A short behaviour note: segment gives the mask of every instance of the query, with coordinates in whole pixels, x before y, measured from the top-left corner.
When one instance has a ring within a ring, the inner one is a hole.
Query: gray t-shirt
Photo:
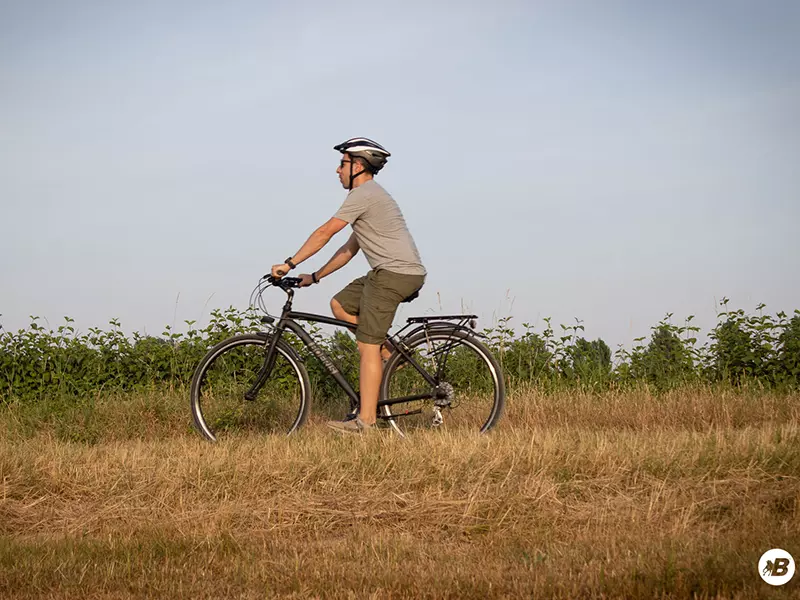
[[[397,273],[415,275],[425,275],[426,271],[421,262],[418,250],[408,229],[404,218],[395,200],[387,193],[385,189],[373,180],[369,180],[355,189],[351,190],[341,207],[334,216],[351,224],[357,240],[372,269],[384,269]]]

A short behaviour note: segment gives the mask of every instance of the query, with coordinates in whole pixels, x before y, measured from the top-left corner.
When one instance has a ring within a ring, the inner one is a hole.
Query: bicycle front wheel
[[[264,334],[241,334],[220,342],[207,353],[198,366],[191,383],[191,410],[194,423],[199,432],[209,440],[215,441],[222,435],[236,433],[291,433],[304,423],[309,409],[311,387],[306,370],[291,347],[283,340],[278,341],[274,366],[269,377],[253,400],[246,400],[245,395],[252,387],[265,361],[270,337]]]
[[[462,330],[445,328],[423,331],[400,343],[418,366],[429,375],[430,380],[396,350],[385,366],[380,395],[381,402],[416,396],[429,396],[425,398],[411,399],[382,406],[381,413],[400,434],[416,429],[438,428],[485,432],[494,426],[501,416],[505,399],[505,389],[501,368],[489,350],[473,335]]]

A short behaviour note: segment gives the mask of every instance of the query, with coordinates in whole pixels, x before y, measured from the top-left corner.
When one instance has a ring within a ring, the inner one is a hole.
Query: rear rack
[[[435,315],[437,316],[411,317],[407,318],[407,323],[423,323],[431,321],[446,320],[457,320],[462,321],[477,319],[477,315]]]

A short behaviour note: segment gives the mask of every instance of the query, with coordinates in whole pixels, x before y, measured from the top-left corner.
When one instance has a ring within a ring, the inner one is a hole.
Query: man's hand
[[[307,287],[313,284],[312,274],[302,274],[298,276],[301,280],[299,287]]]
[[[288,264],[284,263],[280,264],[272,265],[271,274],[273,278],[279,279],[284,276],[288,274],[291,269]]]

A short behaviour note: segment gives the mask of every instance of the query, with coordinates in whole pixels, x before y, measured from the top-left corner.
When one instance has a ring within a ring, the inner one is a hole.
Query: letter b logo
[[[788,567],[790,563],[789,559],[784,557],[776,558],[774,562],[774,566],[771,576],[785,576],[788,572]]]
[[[776,548],[763,553],[759,561],[759,574],[766,583],[776,586],[782,585],[788,582],[794,574],[795,568],[795,564],[791,555],[784,550]]]

